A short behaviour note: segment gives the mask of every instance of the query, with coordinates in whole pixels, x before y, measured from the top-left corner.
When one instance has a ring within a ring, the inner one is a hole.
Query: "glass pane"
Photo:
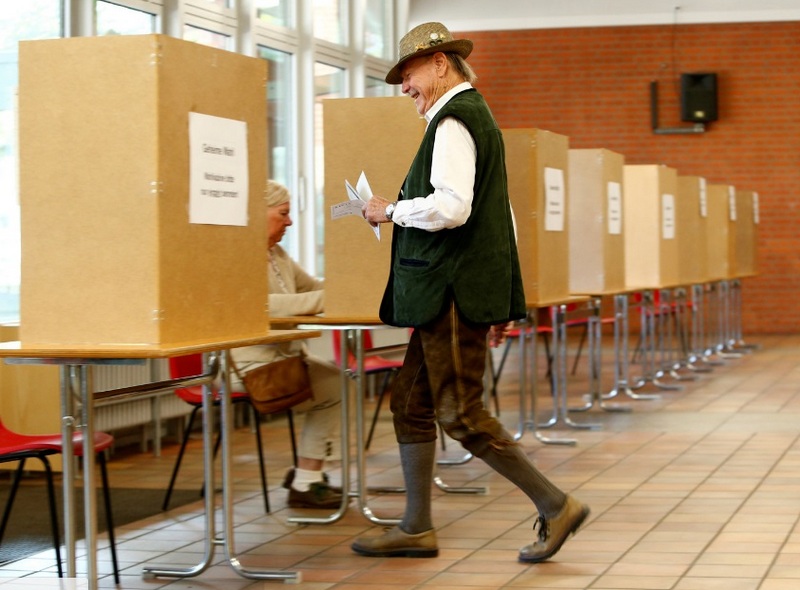
[[[225,8],[229,8],[233,6],[233,0],[203,0],[206,2]]]
[[[190,25],[184,25],[184,39],[190,41],[199,43],[220,49],[228,50],[231,40],[229,36]]]
[[[344,23],[346,16],[343,0],[313,0],[313,22],[314,36],[321,39],[337,44],[344,45],[346,30]]]
[[[315,189],[315,211],[324,213],[324,160],[323,137],[323,116],[322,101],[331,98],[340,98],[345,97],[346,79],[345,70],[318,62],[314,65],[314,86],[315,90],[314,121],[314,154],[316,184]],[[317,274],[319,275],[324,267],[324,214],[316,215],[317,222],[316,233],[316,262]]]
[[[17,42],[23,40],[60,37],[62,29],[60,0],[28,0],[24,2],[0,2],[0,322],[15,322],[19,320],[20,246],[20,225],[18,191],[18,153],[15,104],[18,81],[18,63]]]
[[[290,6],[289,0],[255,0],[255,5],[257,18],[263,22],[288,28],[295,26],[291,19]]]
[[[366,79],[365,96],[369,97],[393,96],[393,86],[386,83],[385,80],[368,76]]]
[[[365,51],[367,55],[382,59],[390,59],[392,50],[390,33],[392,24],[392,11],[393,3],[382,0],[367,0],[365,28]]]
[[[273,179],[288,187],[293,196],[295,191],[292,183],[296,176],[295,155],[296,150],[293,129],[294,112],[293,107],[297,104],[292,64],[294,55],[266,47],[259,47],[259,57],[268,61],[267,109],[267,119],[269,159],[267,173],[269,178]],[[287,229],[287,235],[282,244],[293,257],[297,258],[297,239],[294,233],[296,226],[292,226]]]
[[[96,4],[97,35],[123,35],[156,33],[156,18],[153,14],[99,0]]]

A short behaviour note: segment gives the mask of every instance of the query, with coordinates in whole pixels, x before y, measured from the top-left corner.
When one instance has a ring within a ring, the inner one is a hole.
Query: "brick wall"
[[[502,129],[536,127],[567,135],[573,148],[607,148],[623,154],[628,164],[664,164],[676,168],[679,174],[704,176],[710,183],[723,183],[759,193],[761,218],[758,248],[759,276],[743,279],[743,323],[745,334],[800,331],[800,306],[794,303],[800,292],[800,77],[800,22],[656,26],[473,32],[455,34],[475,40],[475,49],[469,60],[478,75],[477,88],[485,95]],[[680,121],[679,74],[686,72],[717,72],[719,121],[709,124],[707,133],[692,135],[655,135],[651,129],[649,84],[656,79],[659,84],[660,127],[688,126]]]

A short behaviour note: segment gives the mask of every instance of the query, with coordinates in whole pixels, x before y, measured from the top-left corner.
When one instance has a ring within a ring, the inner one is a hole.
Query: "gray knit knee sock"
[[[532,463],[518,445],[511,442],[508,446],[497,448],[490,446],[478,456],[493,469],[520,488],[533,502],[542,516],[552,518],[560,511],[566,500],[565,494],[545,477]]]
[[[411,534],[418,534],[433,529],[431,510],[431,491],[433,479],[433,471],[436,448],[436,441],[422,443],[405,443],[399,445],[401,463],[406,487],[407,501],[405,512],[399,527],[405,532]]]

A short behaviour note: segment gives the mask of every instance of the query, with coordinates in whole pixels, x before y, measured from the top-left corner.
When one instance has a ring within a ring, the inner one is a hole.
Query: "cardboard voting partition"
[[[678,248],[676,236],[675,200],[677,192],[677,173],[675,169],[662,165],[624,165],[624,204],[626,286],[630,289],[653,289],[666,288],[678,285]]]
[[[676,198],[676,228],[678,243],[678,257],[679,283],[683,285],[699,284],[707,281],[708,246],[707,241],[707,207],[706,182],[704,178],[696,176],[678,176],[678,190]]]
[[[332,99],[323,102],[323,121],[325,174],[324,243],[325,265],[325,316],[352,318],[352,320],[377,318],[380,304],[389,276],[393,224],[380,224],[380,241],[369,224],[359,215],[331,219],[331,207],[348,200],[345,184],[346,179],[355,188],[363,171],[373,193],[392,201],[396,199],[425,131],[425,121],[418,115],[413,100],[403,97]]]
[[[756,275],[758,271],[757,266],[757,244],[759,216],[758,205],[758,194],[752,191],[735,190],[735,220],[729,215],[729,244],[731,259],[730,277],[741,278]]]
[[[570,296],[569,281],[568,171],[569,148],[568,137],[540,129],[513,129],[503,131],[505,146],[509,194],[516,220],[518,246],[521,269],[527,304],[533,306],[564,301]]]
[[[597,295],[619,293],[625,289],[625,267],[624,230],[622,214],[624,155],[605,149],[569,149],[569,188],[569,287],[571,293]]]
[[[21,337],[27,343],[88,344],[160,344],[264,334],[268,329],[267,248],[264,193],[267,165],[266,118],[266,61],[160,35],[75,38],[21,42],[19,59],[20,181],[22,233]]]
[[[707,232],[708,260],[707,264],[708,280],[713,281],[725,280],[730,278],[729,212],[731,193],[735,193],[735,189],[732,185],[716,184],[708,184],[707,189],[707,205],[708,209]]]

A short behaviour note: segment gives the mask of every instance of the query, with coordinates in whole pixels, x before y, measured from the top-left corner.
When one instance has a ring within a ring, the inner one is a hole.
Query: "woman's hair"
[[[267,182],[265,198],[268,206],[271,207],[275,207],[290,201],[290,194],[288,188],[281,184],[273,180],[268,180]]]
[[[446,54],[448,59],[454,68],[463,79],[473,85],[477,80],[477,76],[474,71],[464,58],[456,53],[448,52]]]

